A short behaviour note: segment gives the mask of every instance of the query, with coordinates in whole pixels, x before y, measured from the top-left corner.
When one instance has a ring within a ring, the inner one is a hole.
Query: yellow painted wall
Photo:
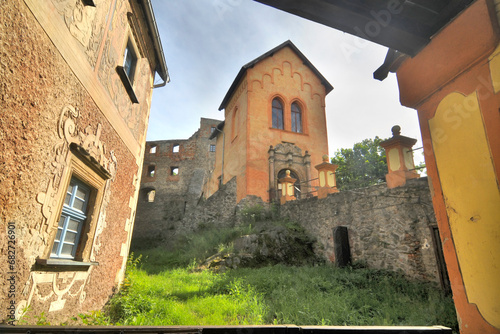
[[[438,225],[461,333],[465,334],[488,333],[500,333],[500,268],[500,197],[499,193],[500,163],[500,91],[499,7],[493,6],[493,1],[477,0],[432,38],[431,42],[415,57],[406,59],[397,70],[402,105],[418,110],[428,176]]]
[[[441,101],[433,118],[429,120],[430,131],[448,217],[469,303],[475,303],[483,317],[494,326],[500,327],[500,194],[490,154],[476,92],[467,96],[453,92]],[[454,118],[467,118],[462,126],[452,126]]]

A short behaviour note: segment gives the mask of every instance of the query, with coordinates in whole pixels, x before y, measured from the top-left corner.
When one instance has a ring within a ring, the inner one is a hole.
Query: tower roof
[[[278,51],[286,47],[288,47],[294,51],[298,57],[302,60],[304,64],[312,70],[315,75],[319,78],[321,82],[325,87],[327,95],[333,88],[333,87],[304,55],[289,39],[283,43],[265,53],[246,64],[241,68],[235,79],[231,85],[222,102],[218,110],[224,109],[227,105],[230,99],[237,87],[239,83],[246,73],[247,69],[251,68],[264,59],[271,56]]]

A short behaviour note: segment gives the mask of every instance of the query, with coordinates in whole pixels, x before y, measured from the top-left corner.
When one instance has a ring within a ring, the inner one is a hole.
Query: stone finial
[[[322,156],[323,162],[329,162],[329,156],[325,154],[325,155]]]
[[[391,128],[391,129],[393,136],[393,137],[397,137],[400,136],[401,131],[401,127],[398,125],[396,125]]]

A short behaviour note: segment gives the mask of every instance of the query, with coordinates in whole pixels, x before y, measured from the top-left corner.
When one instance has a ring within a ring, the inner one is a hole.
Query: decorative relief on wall
[[[275,84],[278,76],[283,76],[290,77],[297,85],[301,91],[305,91],[309,93],[311,99],[314,99],[315,96],[319,97],[323,107],[322,96],[320,92],[315,92],[313,89],[313,85],[309,82],[304,82],[302,74],[296,71],[294,71],[291,63],[285,60],[280,67],[274,67],[268,72],[262,73],[261,79],[254,79],[252,80],[248,90],[249,92],[253,91],[254,87],[259,88],[263,90],[266,83]]]
[[[110,188],[111,182],[115,179],[117,170],[117,160],[112,150],[107,158],[105,145],[101,140],[102,126],[99,122],[95,130],[89,125],[83,131],[78,128],[77,123],[80,114],[78,110],[69,104],[62,109],[57,126],[57,132],[60,139],[54,146],[53,151],[55,155],[54,160],[51,164],[52,172],[46,192],[40,192],[37,196],[37,200],[42,206],[42,219],[35,228],[37,234],[43,236],[42,240],[47,240],[50,233],[49,222],[59,220],[52,216],[59,214],[57,205],[59,196],[62,177],[68,167],[70,159],[70,145],[75,144],[84,149],[88,155],[111,175],[111,179],[106,183],[103,201],[100,211],[96,231],[94,235],[94,242],[92,252],[91,261],[95,261],[95,254],[98,250],[100,244],[99,237],[105,226],[106,210],[111,195]],[[92,268],[86,271],[46,272],[31,272],[30,277],[23,290],[23,295],[27,298],[19,303],[16,311],[17,316],[21,316],[24,309],[31,304],[33,299],[41,301],[53,300],[48,311],[56,311],[64,308],[65,300],[69,297],[77,298],[82,304],[86,297],[84,289]],[[55,295],[57,299],[53,301]]]
[[[128,15],[125,15],[127,9],[125,1],[117,1],[115,11],[118,15],[114,15],[112,22],[112,29],[124,32],[120,35],[116,33],[113,37],[109,36],[104,43],[103,54],[99,66],[98,77],[125,123],[137,141],[141,137],[143,129],[140,128],[143,117],[142,112],[142,106],[144,99],[150,92],[152,74],[147,58],[139,58],[136,67],[136,71],[134,76],[133,89],[140,103],[138,104],[132,103],[130,99],[123,83],[116,71],[116,67],[123,64],[123,48],[129,31],[133,32],[132,36],[139,36],[138,32],[129,25]],[[136,40],[138,46],[141,46],[141,42]],[[140,47],[139,49],[141,56],[143,52]]]
[[[36,272],[31,272],[28,280],[22,292],[22,295],[28,297],[24,300],[20,301],[16,308],[16,319],[20,319],[34,299],[38,301],[45,302],[52,300],[49,307],[49,312],[57,311],[63,309],[68,297],[74,298],[78,298],[78,302],[81,304],[85,301],[86,295],[84,290],[91,272],[92,268],[87,271],[81,271],[73,272],[69,271],[61,272],[50,272],[46,273]]]
[[[116,173],[116,165],[115,161],[110,161],[105,155],[105,145],[101,142],[100,137],[102,129],[102,125],[98,123],[95,133],[90,125],[84,131],[80,131],[77,127],[76,122],[79,116],[79,111],[72,106],[68,105],[63,108],[59,118],[58,127],[58,135],[61,140],[54,146],[55,158],[51,164],[52,170],[52,176],[45,192],[40,192],[37,196],[37,200],[42,206],[43,219],[37,226],[37,230],[42,233],[49,232],[48,222],[53,214],[58,214],[56,205],[57,201],[57,196],[63,173],[68,163],[68,155],[70,151],[70,144],[74,143],[84,148],[90,155],[94,159],[110,173]]]
[[[96,255],[98,255],[102,244],[100,236],[102,232],[106,226],[106,210],[109,203],[110,202],[111,192],[109,189],[111,185],[111,182],[107,182],[105,188],[103,200],[95,234],[93,245],[91,249],[91,253],[90,258],[91,261],[96,261]],[[113,150],[110,153],[110,161],[108,169],[111,175],[111,181],[115,181],[117,166],[117,161]]]
[[[53,3],[57,11],[63,19],[71,35],[81,44],[90,64],[94,67],[97,57],[97,52],[105,30],[106,26],[104,23],[105,21],[108,8],[102,5],[94,7],[92,6],[85,6],[81,0],[53,0]]]

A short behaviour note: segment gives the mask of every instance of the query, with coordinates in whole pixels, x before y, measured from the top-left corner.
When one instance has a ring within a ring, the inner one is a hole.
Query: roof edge
[[[238,86],[240,82],[246,73],[247,69],[251,68],[264,59],[271,56],[278,51],[288,46],[301,58],[304,64],[311,69],[316,76],[320,79],[321,83],[325,86],[326,94],[333,90],[333,87],[327,80],[297,47],[289,40],[288,40],[270,50],[246,64],[242,66],[236,77],[232,83],[229,89],[220,105],[218,110],[220,111],[226,107],[231,97]]]
[[[142,3],[145,14],[149,28],[150,29],[158,63],[155,71],[157,71],[159,75],[166,83],[170,82],[170,78],[168,70],[166,63],[161,41],[154,13],[151,2],[151,0],[142,0],[141,3]]]

